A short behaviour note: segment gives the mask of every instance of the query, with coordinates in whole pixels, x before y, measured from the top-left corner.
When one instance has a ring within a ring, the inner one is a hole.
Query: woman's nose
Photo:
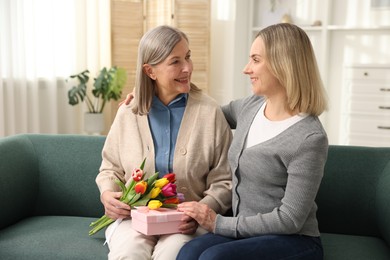
[[[245,74],[249,74],[251,72],[250,68],[250,64],[248,62],[248,65],[247,63],[243,69],[243,73]]]
[[[193,66],[194,65],[190,62],[186,62],[183,67],[183,71],[186,72],[192,72]]]

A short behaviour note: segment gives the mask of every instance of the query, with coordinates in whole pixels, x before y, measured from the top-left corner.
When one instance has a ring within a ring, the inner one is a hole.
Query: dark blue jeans
[[[286,259],[291,260],[296,259],[319,260],[323,260],[323,250],[320,238],[300,235],[266,235],[248,238],[236,239],[208,233],[193,239],[182,247],[177,257],[177,260],[248,260],[252,259],[261,260],[268,259],[266,260]]]

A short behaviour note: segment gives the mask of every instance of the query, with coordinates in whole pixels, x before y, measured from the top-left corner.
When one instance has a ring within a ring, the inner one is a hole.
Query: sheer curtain
[[[70,75],[75,74],[88,68],[93,76],[104,66],[110,66],[111,57],[110,52],[110,0],[0,0],[0,136],[4,136],[22,133],[82,133],[82,120],[85,107],[81,105],[72,107],[68,103],[67,91],[71,86],[66,80]]]

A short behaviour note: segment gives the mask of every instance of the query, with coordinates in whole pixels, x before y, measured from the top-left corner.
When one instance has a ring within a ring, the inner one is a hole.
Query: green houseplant
[[[121,96],[123,88],[127,80],[126,70],[122,68],[118,68],[114,66],[108,69],[105,67],[101,70],[96,78],[94,78],[92,93],[93,98],[90,97],[87,92],[87,86],[89,79],[89,70],[85,70],[77,74],[69,76],[72,79],[77,79],[78,84],[72,87],[68,92],[69,105],[77,105],[85,100],[89,113],[102,113],[106,103],[111,99],[118,100]]]

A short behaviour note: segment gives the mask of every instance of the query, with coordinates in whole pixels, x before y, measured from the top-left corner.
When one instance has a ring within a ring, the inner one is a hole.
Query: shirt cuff
[[[214,233],[220,235],[224,236],[229,237],[237,238],[237,224],[238,218],[236,217],[226,217],[218,214],[216,218],[216,223]]]

